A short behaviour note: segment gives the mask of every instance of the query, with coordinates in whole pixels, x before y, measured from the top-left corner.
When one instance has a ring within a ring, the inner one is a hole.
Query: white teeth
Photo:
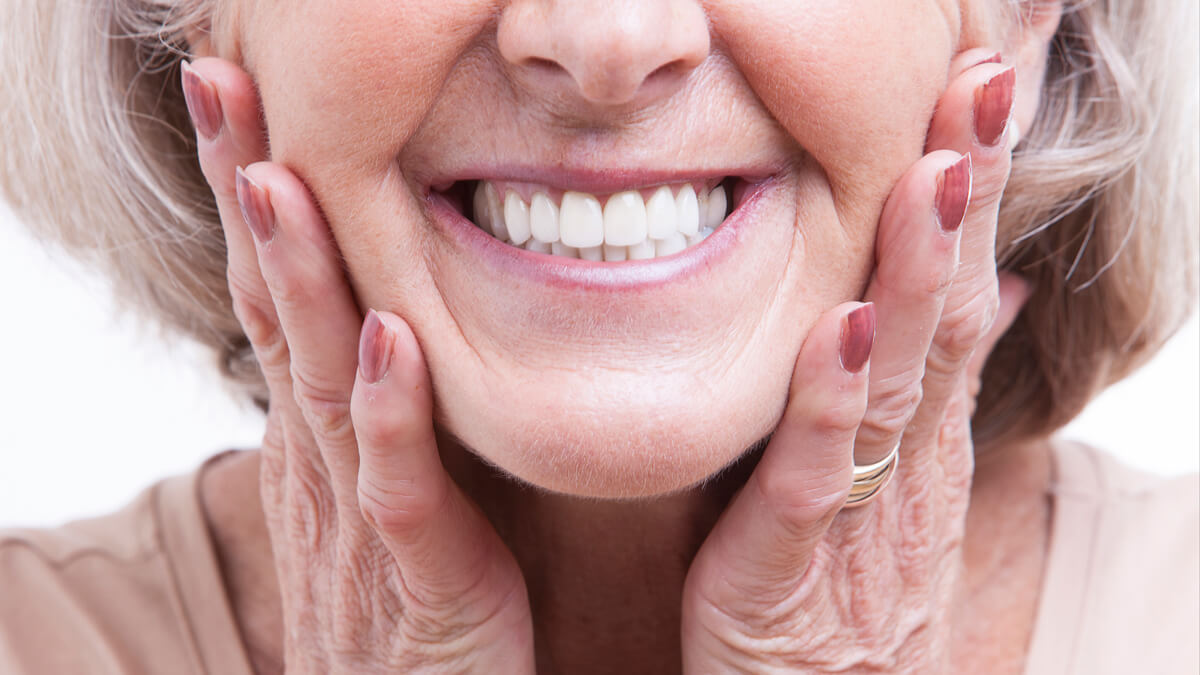
[[[495,188],[491,183],[485,183],[485,194],[490,232],[498,239],[503,241],[508,240],[508,232],[504,220],[504,215],[503,208],[498,193]]]
[[[675,233],[669,237],[655,242],[655,253],[656,257],[663,257],[677,253],[685,249],[688,245],[686,237],[680,233]]]
[[[551,250],[554,255],[558,256],[575,258],[579,258],[579,249],[576,247],[569,246],[560,241],[551,243]]]
[[[525,243],[524,248],[529,251],[539,253],[548,254],[552,254],[552,244],[541,241],[535,238],[532,238]]]
[[[688,247],[699,243],[713,233],[713,229],[707,227],[700,230],[697,234],[688,236],[686,238]]]
[[[628,247],[628,260],[640,260],[651,259],[656,256],[656,249],[654,240],[647,239],[632,246]]]
[[[599,201],[592,195],[576,192],[565,192],[562,198],[559,214],[560,241],[569,246],[578,248],[599,246],[604,243],[604,223],[603,214]]]
[[[702,225],[703,227],[716,228],[722,223],[725,217],[727,205],[727,201],[725,191],[723,187],[718,185],[710,193],[707,207],[706,220]]]
[[[697,195],[691,185],[687,185],[679,191],[676,199],[677,231],[685,235],[695,234],[699,228],[700,211]]]
[[[505,184],[479,180],[473,195],[474,220],[480,228],[500,240],[533,252],[597,261],[613,262],[650,259],[674,254],[699,243],[723,223],[728,206],[726,191],[722,185],[697,193],[692,184],[683,184],[675,195],[672,186],[659,186],[648,199],[642,199],[643,190],[629,190],[609,196],[602,208],[600,199],[591,194],[569,191],[564,193],[558,206],[546,192],[535,192],[530,202],[526,202],[517,188],[507,188]]]
[[[606,244],[603,247],[603,256],[605,261],[613,262],[618,261],[624,261],[628,259],[629,255],[629,249],[625,246],[614,246]]]
[[[583,260],[596,261],[602,261],[604,258],[602,248],[602,246],[598,246],[594,247],[579,248],[579,258]]]
[[[488,205],[485,183],[481,182],[477,186],[473,198],[473,205],[475,221],[478,226],[485,231],[494,236],[494,234],[491,230],[491,218]]]
[[[603,210],[604,243],[615,246],[629,246],[645,240],[647,236],[647,214],[645,205],[641,196],[637,191],[626,191],[610,196]]]
[[[664,239],[677,231],[676,200],[668,186],[662,186],[656,190],[652,196],[645,204],[647,231],[648,236],[652,239]]]
[[[530,239],[531,233],[529,208],[521,197],[514,190],[508,190],[506,196],[504,204],[504,217],[510,239],[513,244],[520,245]]]
[[[542,242],[551,243],[559,240],[559,208],[543,193],[539,192],[534,195],[531,203],[530,216],[531,233],[534,238]]]

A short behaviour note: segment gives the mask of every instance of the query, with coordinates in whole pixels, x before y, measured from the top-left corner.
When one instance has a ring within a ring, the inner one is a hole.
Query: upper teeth
[[[696,191],[692,184],[659,187],[646,199],[640,190],[630,190],[610,195],[602,207],[601,200],[592,194],[570,191],[563,193],[558,203],[545,191],[534,191],[529,203],[514,189],[497,185],[489,181],[478,181],[473,200],[476,225],[498,239],[536,252],[594,260],[616,261],[645,259],[670,255],[701,241],[724,221],[728,203],[723,186]]]

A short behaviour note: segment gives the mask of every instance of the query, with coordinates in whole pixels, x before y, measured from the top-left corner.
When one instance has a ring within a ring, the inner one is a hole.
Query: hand
[[[216,197],[228,247],[228,278],[234,310],[253,346],[271,393],[262,453],[261,490],[282,597],[285,624],[284,655],[288,673],[458,672],[533,673],[533,632],[525,583],[514,558],[479,510],[460,491],[442,467],[435,442],[429,375],[413,332],[397,315],[371,312],[362,320],[325,224],[304,185],[284,167],[264,161],[266,148],[255,88],[246,73],[226,61],[205,58],[184,69],[184,87],[197,132],[201,166]]]
[[[997,212],[1010,167],[1012,130],[1001,133],[1011,108],[1013,71],[973,49],[955,60],[956,76],[941,100],[931,126],[926,154],[900,179],[884,209],[877,235],[877,266],[864,299],[873,304],[847,303],[825,314],[810,333],[797,360],[785,414],[749,481],[729,506],[695,558],[685,583],[682,628],[684,673],[756,672],[947,672],[951,659],[951,618],[962,578],[962,543],[973,469],[970,417],[973,411],[972,378],[978,379],[982,359],[971,359],[976,350],[986,355],[1028,297],[1023,282],[1012,276],[999,283],[994,252]],[[871,505],[841,511],[850,487],[852,465],[877,462],[903,440],[893,481]]]

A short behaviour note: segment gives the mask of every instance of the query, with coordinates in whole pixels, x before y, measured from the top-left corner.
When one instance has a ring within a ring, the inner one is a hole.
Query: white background
[[[116,319],[105,283],[57,254],[48,253],[30,239],[0,203],[0,391],[0,527],[16,525],[50,526],[73,518],[108,513],[125,503],[145,486],[166,475],[190,471],[206,457],[225,448],[257,446],[263,419],[252,407],[236,405],[223,391],[214,367],[203,358],[199,349],[186,344],[167,345],[138,325],[134,317]],[[1111,450],[1131,464],[1161,473],[1195,472],[1200,464],[1200,333],[1195,316],[1150,366],[1104,393],[1063,433]]]

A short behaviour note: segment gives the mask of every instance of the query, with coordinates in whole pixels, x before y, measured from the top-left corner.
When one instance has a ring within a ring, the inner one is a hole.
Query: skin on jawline
[[[534,485],[571,494],[628,497],[679,491],[712,475],[773,429],[783,410],[792,363],[809,328],[823,310],[861,295],[871,269],[875,224],[887,194],[901,173],[920,155],[933,107],[947,80],[947,66],[965,36],[957,5],[884,2],[709,3],[706,15],[692,2],[578,4],[513,2],[497,15],[490,3],[462,0],[421,7],[373,0],[280,6],[258,3],[238,8],[233,36],[213,43],[234,45],[259,86],[274,160],[290,166],[309,186],[327,218],[361,306],[392,310],[413,325],[431,370],[440,425],[485,460]],[[718,260],[650,286],[564,288],[509,274],[462,246],[429,211],[429,184],[464,171],[499,180],[517,174],[556,175],[555,184],[616,172],[636,186],[642,176],[770,173],[770,185]]]
[[[704,59],[625,102],[620,83],[597,88],[598,101],[572,89],[574,81],[498,45],[493,9],[479,2],[431,3],[421,13],[383,2],[341,2],[280,9],[260,5],[241,14],[239,46],[261,89],[274,157],[303,176],[326,213],[361,303],[404,315],[417,331],[434,377],[442,424],[483,458],[530,482],[565,492],[622,496],[673,491],[708,476],[773,427],[783,404],[792,360],[811,323],[824,308],[859,295],[870,269],[875,220],[894,181],[920,154],[933,104],[945,83],[947,62],[963,41],[957,8],[804,2],[766,9],[732,1],[710,6],[711,38]],[[529,166],[629,170],[696,172],[771,167],[779,183],[758,223],[750,224],[736,251],[710,272],[637,293],[559,291],[498,277],[461,250],[429,219],[423,189],[439,175],[466,166],[499,173]],[[497,487],[455,454],[446,467],[490,515],[523,494],[543,531],[530,537],[552,563],[536,575],[576,617],[637,615],[677,631],[679,570],[662,570],[662,559],[686,560],[721,508],[723,495],[659,502],[657,518],[647,518],[646,503],[597,505]],[[664,572],[649,589],[624,589],[660,611],[639,611],[619,597],[602,597],[550,574],[626,580],[647,568]],[[257,569],[263,583],[229,583],[244,628],[246,616],[275,617],[275,606],[236,589],[272,587],[268,552],[253,565],[222,560],[225,571]],[[245,521],[252,499],[205,499],[214,523],[241,522],[261,549],[261,524]],[[519,38],[545,47],[550,30],[587,30],[588,22],[549,19]],[[608,42],[573,64],[577,70],[620,46]],[[626,509],[637,509],[646,536],[630,537]],[[263,653],[278,653],[270,618],[259,642]],[[527,545],[506,536],[528,573]],[[246,506],[238,515],[214,514],[213,504]],[[596,540],[626,543],[600,557]],[[621,624],[622,634],[662,635],[651,626],[636,632]],[[232,470],[255,476],[256,463],[243,463]],[[304,43],[302,52],[279,46]]]

